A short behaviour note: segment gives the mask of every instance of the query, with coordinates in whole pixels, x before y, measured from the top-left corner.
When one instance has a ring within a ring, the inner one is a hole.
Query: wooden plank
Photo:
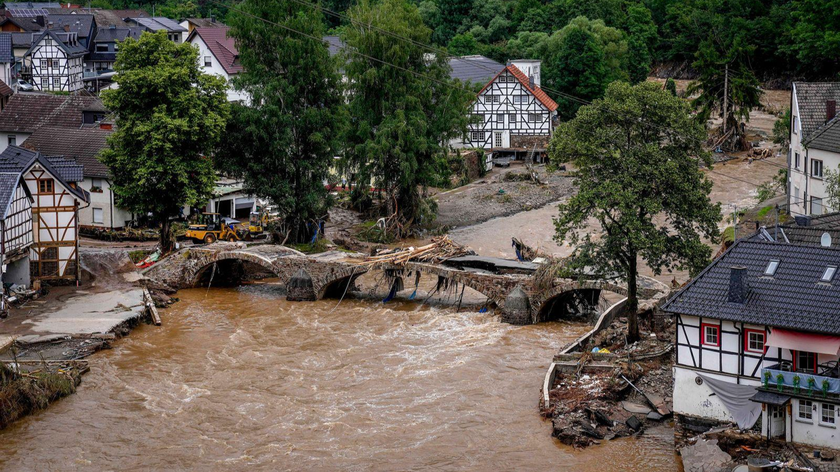
[[[152,319],[152,322],[157,326],[161,326],[162,322],[156,307],[153,299],[150,293],[147,288],[143,288],[143,295],[144,301]]]

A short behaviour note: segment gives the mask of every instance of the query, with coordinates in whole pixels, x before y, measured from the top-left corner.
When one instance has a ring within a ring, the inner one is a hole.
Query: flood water
[[[90,357],[92,371],[86,375],[77,393],[0,432],[0,468],[7,470],[529,470],[541,469],[608,472],[629,470],[670,471],[678,468],[672,451],[673,431],[665,427],[654,428],[638,439],[624,438],[582,451],[571,450],[550,437],[550,424],[540,418],[537,407],[541,383],[550,358],[558,348],[589,328],[581,324],[555,323],[518,327],[503,324],[491,315],[403,302],[382,303],[352,300],[305,303],[287,303],[275,286],[260,284],[228,289],[193,289],[179,292],[180,302],[162,312],[163,327],[141,326],[109,350]]]

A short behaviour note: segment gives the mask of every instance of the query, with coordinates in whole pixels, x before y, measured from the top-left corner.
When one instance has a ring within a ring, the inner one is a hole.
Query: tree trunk
[[[637,273],[637,261],[635,255],[633,255],[627,275],[628,293],[628,299],[624,309],[628,320],[627,329],[627,341],[628,345],[640,340],[638,317]]]
[[[161,254],[167,254],[172,248],[171,228],[171,224],[170,220],[168,216],[161,216],[161,220],[160,237],[159,241],[161,249]]]

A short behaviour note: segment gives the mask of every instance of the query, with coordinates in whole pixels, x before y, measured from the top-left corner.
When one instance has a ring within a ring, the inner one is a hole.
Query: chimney
[[[836,115],[836,101],[834,100],[830,100],[826,101],[826,122],[827,122],[833,119]]]
[[[100,122],[100,129],[105,130],[112,130],[113,128],[113,127],[112,123]]]
[[[215,24],[216,23],[216,19],[215,16],[211,16],[210,20],[212,21],[210,22]]]
[[[749,290],[749,284],[747,268],[742,266],[736,266],[730,268],[730,278],[728,296],[728,301],[730,302],[742,304],[746,301]]]
[[[35,19],[36,24],[43,27],[44,25],[45,27],[45,20],[43,15],[37,15]]]
[[[534,75],[530,75],[529,78],[529,85],[531,89],[534,89],[535,85]]]

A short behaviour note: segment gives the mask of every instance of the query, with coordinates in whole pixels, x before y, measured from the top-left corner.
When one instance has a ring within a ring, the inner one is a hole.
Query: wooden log
[[[161,326],[162,322],[156,307],[153,299],[150,293],[147,288],[144,288],[143,298],[152,320],[153,324],[157,326]]]

